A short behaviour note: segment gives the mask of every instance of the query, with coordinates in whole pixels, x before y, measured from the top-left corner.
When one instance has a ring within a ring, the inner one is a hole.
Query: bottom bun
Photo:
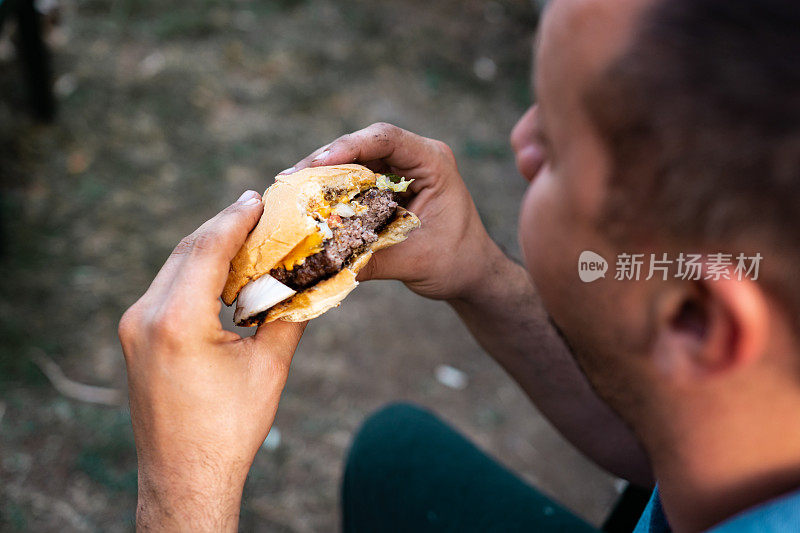
[[[374,252],[401,242],[406,239],[410,232],[420,226],[420,221],[414,214],[398,206],[397,214],[379,235],[378,240],[367,250],[356,256],[347,267],[335,275],[293,296],[289,299],[277,304],[267,311],[243,321],[237,325],[253,326],[279,319],[292,322],[301,322],[315,318],[332,308],[338,306],[341,302],[358,284],[356,280],[357,274],[369,260]]]

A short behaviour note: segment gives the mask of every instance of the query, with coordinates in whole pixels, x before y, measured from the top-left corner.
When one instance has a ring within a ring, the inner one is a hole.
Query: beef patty
[[[270,275],[282,283],[299,292],[339,272],[354,255],[364,250],[379,238],[377,233],[393,218],[398,205],[393,190],[372,188],[353,198],[368,209],[362,213],[341,219],[341,224],[331,228],[333,236],[325,241],[321,251],[306,258],[302,264],[294,266],[292,270],[277,268],[270,271]]]

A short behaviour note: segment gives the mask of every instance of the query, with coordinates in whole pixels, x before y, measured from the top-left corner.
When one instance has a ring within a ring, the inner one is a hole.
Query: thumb
[[[356,278],[358,282],[368,281],[374,279],[380,279],[379,275],[380,271],[379,264],[380,260],[378,256],[380,251],[373,254],[371,258],[367,262],[358,272]]]
[[[199,227],[194,233],[183,239],[173,252],[168,263],[180,263],[180,280],[177,286],[178,291],[186,292],[188,297],[199,293],[216,300],[221,293],[228,275],[229,265],[262,214],[263,205],[259,194],[254,191],[247,191],[239,200]]]
[[[406,276],[406,270],[405,266],[408,260],[403,249],[398,252],[398,248],[394,245],[380,250],[374,253],[370,259],[362,268],[358,273],[357,278],[359,282],[372,280],[389,279],[394,279],[403,281]]]
[[[252,338],[252,348],[255,354],[269,353],[273,357],[288,368],[297,347],[308,322],[290,322],[278,319],[272,322],[266,323],[258,327],[256,334]]]

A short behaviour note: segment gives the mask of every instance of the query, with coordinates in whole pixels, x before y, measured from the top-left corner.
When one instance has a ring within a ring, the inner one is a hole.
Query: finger
[[[413,272],[413,267],[408,266],[417,263],[413,259],[409,260],[408,253],[409,247],[404,245],[408,241],[404,241],[385,249],[375,252],[367,263],[357,274],[357,281],[361,282],[363,281],[387,279],[399,279],[403,280],[409,277],[409,267]]]
[[[278,175],[283,175],[290,174],[307,167],[310,166],[310,163],[321,156],[327,156],[326,151],[332,143],[328,143],[314,151],[305,158],[301,160],[293,166],[281,171]]]
[[[299,169],[309,166],[317,166],[381,160],[387,164],[402,171],[409,171],[421,166],[432,153],[431,145],[436,142],[387,123],[377,123],[363,129],[341,137],[297,164],[294,168]]]
[[[359,161],[359,163],[376,173],[384,173],[391,172],[392,168],[384,161],[380,159],[369,161]]]
[[[198,234],[211,223],[219,217],[221,212],[213,218],[207,221],[191,234],[183,238],[179,244],[173,249],[165,263],[160,270],[151,286],[152,287],[161,281],[161,282],[174,278],[192,249],[194,241]],[[243,204],[259,197],[257,192],[248,190],[232,205]]]
[[[396,126],[386,123],[376,123],[365,128],[341,137],[337,139],[328,146],[327,153],[318,154],[308,162],[313,166],[382,160],[389,164],[405,169],[409,169],[418,165],[419,161],[418,146],[423,144],[423,138]],[[410,141],[416,150],[410,151],[406,149]]]
[[[274,357],[279,366],[287,371],[298,344],[308,322],[291,322],[279,320],[260,325],[255,335],[247,339],[254,355],[269,354]]]
[[[379,264],[381,252],[385,250],[381,250],[381,251],[374,253],[367,263],[365,264],[357,274],[356,280],[359,282],[369,281],[375,279],[380,279],[380,273],[381,269]]]
[[[248,191],[238,200],[201,226],[194,233],[183,239],[173,252],[169,261],[177,263],[176,282],[173,286],[174,293],[186,293],[198,302],[198,297],[208,298],[209,302],[215,302],[220,295],[226,281],[231,261],[243,244],[248,234],[257,223],[263,210],[263,205],[260,195],[254,191]]]
[[[376,124],[338,139],[329,146],[327,155],[323,159],[321,155],[309,163],[313,166],[358,162],[369,163],[379,160],[389,167],[388,169],[401,175],[416,180],[410,187],[411,192],[417,193],[424,188],[437,183],[440,177],[449,174],[444,170],[455,169],[455,161],[449,148],[442,142],[420,136],[388,124]]]

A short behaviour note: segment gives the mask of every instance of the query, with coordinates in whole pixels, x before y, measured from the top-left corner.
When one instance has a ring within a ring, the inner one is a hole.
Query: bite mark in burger
[[[377,250],[403,241],[411,231],[421,225],[417,217],[399,205],[397,192],[405,192],[411,181],[390,175],[376,174],[361,165],[337,165],[325,167],[308,168],[290,175],[280,175],[263,196],[264,210],[261,219],[231,263],[229,275],[223,294],[223,300],[228,306],[237,301],[234,322],[241,326],[252,326],[278,319],[300,321],[311,319],[338,305],[358,283],[355,279],[357,273]]]

